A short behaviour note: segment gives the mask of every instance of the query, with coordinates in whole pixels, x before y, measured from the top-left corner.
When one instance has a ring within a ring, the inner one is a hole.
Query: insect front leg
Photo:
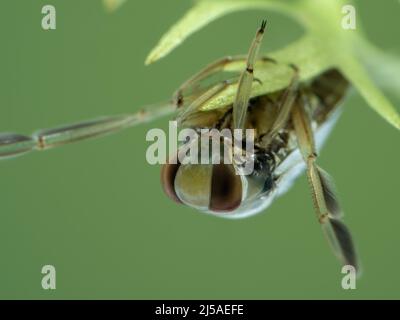
[[[176,110],[176,106],[171,103],[164,103],[162,104],[153,106],[142,110],[134,114],[110,116],[104,117],[69,125],[58,127],[51,129],[41,130],[29,136],[15,133],[0,133],[0,160],[6,158],[19,155],[36,150],[44,150],[58,146],[91,138],[103,136],[130,127],[146,122],[151,121],[155,119],[172,113]]]
[[[233,104],[233,121],[235,129],[244,129],[245,120],[249,101],[252,87],[252,83],[254,78],[254,64],[257,57],[265,29],[266,25],[266,21],[263,21],[255,36],[248,53],[246,65],[246,69],[242,73],[239,80],[238,88],[234,103]]]
[[[299,148],[303,158],[306,163],[308,180],[311,188],[314,205],[318,219],[327,238],[334,252],[344,265],[353,265],[358,271],[358,261],[351,235],[348,229],[342,221],[342,212],[335,194],[332,182],[328,174],[316,165],[317,156],[314,139],[309,116],[305,108],[307,99],[304,95],[300,95],[296,100],[291,113],[292,121],[296,134]]]
[[[179,108],[181,107],[184,101],[183,92],[189,89],[197,86],[204,80],[223,70],[226,65],[232,62],[244,60],[247,57],[239,55],[240,56],[228,56],[213,62],[187,80],[177,89],[173,95],[173,100]]]
[[[189,106],[182,110],[182,112],[178,115],[177,120],[181,125],[187,118],[189,116],[197,111],[198,111],[201,106],[212,98],[223,90],[229,85],[233,83],[233,80],[225,80],[213,86],[197,97]]]
[[[287,122],[290,117],[290,113],[293,106],[295,100],[297,96],[299,84],[299,71],[297,67],[293,65],[289,65],[294,71],[291,81],[289,85],[285,90],[280,100],[279,109],[277,116],[268,132],[261,138],[261,145],[265,148],[267,148],[281,129],[284,128]]]
[[[237,62],[247,62],[247,55],[238,55],[236,56],[227,56],[217,60],[208,65],[203,69],[183,83],[175,92],[173,96],[173,100],[179,108],[182,106],[186,99],[183,93],[188,90],[192,89],[200,85],[201,83],[222,71],[230,64]],[[259,59],[262,62],[269,62],[276,63],[275,60],[266,56],[264,56]]]

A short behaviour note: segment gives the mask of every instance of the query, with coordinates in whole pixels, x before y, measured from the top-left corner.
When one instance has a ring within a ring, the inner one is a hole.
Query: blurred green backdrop
[[[155,127],[168,128],[165,119],[101,139],[0,162],[0,298],[241,298],[344,298],[400,298],[399,203],[399,133],[375,114],[354,91],[344,108],[343,115],[321,154],[320,162],[335,178],[346,215],[346,221],[353,231],[362,260],[364,273],[355,290],[342,290],[340,267],[328,248],[315,217],[305,177],[300,178],[289,193],[278,200],[264,213],[248,219],[233,221],[215,218],[175,204],[163,195],[159,181],[159,167],[148,165],[145,159],[147,129]],[[183,80],[212,60],[225,55],[245,53],[260,19],[266,16],[271,23],[262,50],[269,51],[278,48],[299,37],[302,31],[296,23],[277,13],[251,11],[232,14],[210,25],[190,38],[168,57],[148,67],[143,66],[145,57],[161,36],[191,5],[191,1],[129,1],[114,14],[107,14],[100,1],[56,0],[37,1],[7,0],[0,3],[0,131],[31,132],[36,129],[109,114],[128,113],[145,104],[165,100]],[[400,4],[397,0],[379,1],[356,1],[357,13],[372,41],[387,50],[400,55],[398,36]],[[52,3],[57,9],[57,30],[45,32],[41,28],[41,7]],[[55,265],[57,272],[57,289],[45,291],[41,287],[41,267],[46,264]],[[396,107],[400,101],[389,94]]]

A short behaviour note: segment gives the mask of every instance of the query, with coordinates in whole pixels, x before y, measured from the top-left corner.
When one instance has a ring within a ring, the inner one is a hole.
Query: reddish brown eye
[[[209,209],[213,211],[220,212],[227,212],[232,211],[239,207],[241,203],[242,197],[242,182],[240,176],[235,174],[233,166],[229,165],[222,164],[218,164],[213,166],[212,178],[211,187],[211,195]]]
[[[168,163],[163,165],[161,172],[161,180],[163,189],[167,196],[176,202],[181,204],[185,204],[203,211],[224,212],[229,212],[234,210],[240,206],[242,198],[242,182],[240,176],[235,174],[235,170],[232,165],[220,164],[193,164],[195,165],[176,163],[178,164]]]
[[[178,197],[175,191],[174,183],[176,175],[177,172],[180,165],[179,163],[175,164],[171,163],[167,163],[162,166],[161,173],[161,181],[162,187],[166,195],[170,198],[176,202],[181,204],[182,203],[180,199]]]

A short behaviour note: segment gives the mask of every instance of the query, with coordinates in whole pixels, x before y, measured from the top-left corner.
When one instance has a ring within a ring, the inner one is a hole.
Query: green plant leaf
[[[246,1],[218,0],[216,1],[200,1],[175,24],[169,30],[160,40],[154,49],[149,54],[146,59],[145,64],[150,64],[164,57],[183,42],[185,39],[211,22],[223,16],[233,12],[248,9],[269,9],[284,10],[287,6],[287,12],[290,12],[290,7],[277,1]]]
[[[400,130],[400,119],[399,115],[390,102],[373,82],[372,82],[363,66],[355,59],[349,58],[341,64],[341,69],[343,73],[346,77],[354,86],[369,105],[373,109],[387,121]]]
[[[299,67],[301,71],[300,76],[302,81],[312,78],[322,72],[334,66],[329,60],[329,56],[326,55],[326,51],[322,50],[313,37],[305,36],[299,40],[276,52],[269,53],[268,56],[277,60],[282,63],[277,64],[273,64],[266,62],[258,62],[255,66],[255,76],[262,83],[254,82],[251,98],[259,95],[276,91],[284,88],[290,83],[293,70],[287,65],[292,63]],[[213,98],[203,105],[202,110],[209,110],[232,103],[236,94],[237,84],[232,84]],[[245,69],[245,64],[237,62],[228,65],[223,71],[236,72],[238,73]]]
[[[123,5],[126,1],[127,0],[103,0],[103,3],[107,11],[112,12],[113,12]]]
[[[303,80],[308,79],[332,67],[336,67],[343,73],[359,92],[369,106],[395,127],[400,129],[400,116],[392,104],[384,95],[371,78],[371,75],[377,83],[389,90],[394,90],[398,95],[400,62],[397,57],[384,54],[367,41],[357,20],[357,30],[346,30],[340,25],[343,17],[342,9],[345,4],[343,0],[326,0],[322,1],[308,0],[286,1],[280,0],[201,0],[196,3],[162,38],[148,56],[145,63],[150,64],[160,59],[168,54],[188,37],[211,22],[225,15],[239,10],[256,9],[276,10],[295,19],[305,27],[306,33],[301,39],[276,52],[267,54],[280,62],[292,63],[298,66]],[[283,88],[289,83],[291,75],[290,69],[283,64],[275,65],[266,63],[260,64],[255,67],[255,76],[261,80],[261,84],[255,83],[253,89],[252,96],[268,93]],[[235,84],[228,87],[213,99],[203,106],[204,110],[216,108],[232,103],[237,88]],[[229,66],[226,70],[240,72],[243,68],[243,63],[236,63]],[[388,82],[388,76],[396,79]]]
[[[377,82],[379,85],[395,94],[400,98],[400,59],[393,54],[385,52],[378,48],[365,41],[364,39],[359,39],[362,40],[357,47],[358,55],[366,69]]]

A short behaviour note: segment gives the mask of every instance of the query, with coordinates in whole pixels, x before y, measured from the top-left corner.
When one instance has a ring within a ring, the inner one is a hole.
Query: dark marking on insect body
[[[37,141],[37,145],[38,149],[45,149],[45,141],[44,137],[39,135]]]

